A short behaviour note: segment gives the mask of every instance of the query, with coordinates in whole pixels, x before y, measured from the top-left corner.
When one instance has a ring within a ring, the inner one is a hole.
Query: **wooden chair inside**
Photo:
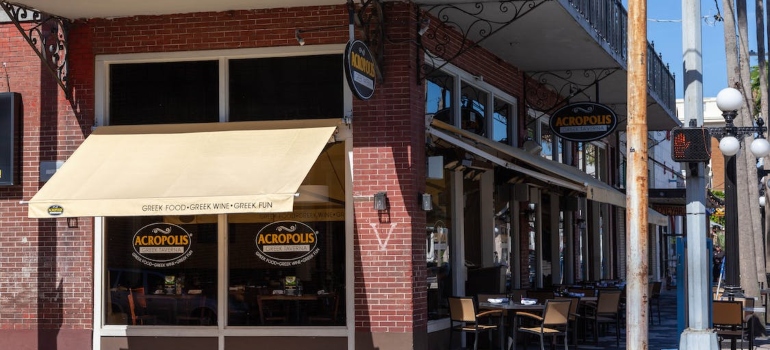
[[[569,317],[572,301],[564,299],[561,300],[551,299],[545,301],[545,307],[542,316],[537,315],[526,312],[521,312],[517,313],[517,317],[522,317],[533,320],[540,323],[533,327],[521,326],[516,331],[535,335],[539,337],[541,350],[545,350],[545,337],[551,337],[554,343],[559,334],[564,336],[564,349],[568,350],[568,329]]]
[[[549,290],[528,290],[527,293],[527,298],[534,299],[536,299],[538,304],[545,304],[546,300],[555,298],[555,295],[553,291]]]
[[[128,301],[132,323],[134,325],[144,325],[149,323],[152,324],[156,323],[156,316],[146,314],[147,308],[144,287],[129,289]]]
[[[320,308],[320,312],[317,314],[308,316],[308,321],[313,322],[331,322],[333,323],[337,321],[338,312],[340,300],[340,296],[336,293],[333,293],[328,296],[319,299]]]
[[[177,316],[177,324],[186,325],[206,325],[210,324],[205,305],[206,298],[202,295],[187,295],[180,301],[183,305],[182,309],[184,313]]]
[[[501,320],[502,310],[489,310],[481,312],[477,312],[477,304],[475,298],[471,297],[448,297],[450,319],[449,348],[452,349],[452,342],[455,332],[474,334],[474,350],[478,350],[478,339],[482,332],[488,333],[490,345],[492,342],[492,331],[501,329],[500,323],[494,323],[495,319]],[[500,348],[503,348],[503,344],[499,344]]]

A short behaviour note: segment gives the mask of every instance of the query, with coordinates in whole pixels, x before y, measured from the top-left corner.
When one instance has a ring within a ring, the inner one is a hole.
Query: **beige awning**
[[[427,132],[455,146],[459,147],[499,165],[537,179],[546,183],[586,194],[587,199],[626,208],[626,195],[610,186],[574,167],[531,154],[525,151],[475,134],[434,119],[427,127]],[[648,223],[663,226],[668,226],[668,217],[650,208],[648,212]],[[492,154],[492,150],[540,170],[540,172],[511,163],[510,161]]]
[[[557,179],[560,181],[545,181],[566,188],[576,189],[586,194],[586,198],[597,201],[623,207],[626,207],[626,195],[609,185],[574,167],[531,154],[521,149],[492,140],[458,128],[434,119],[428,127],[428,132],[433,127],[444,130],[455,137],[467,143],[480,144],[542,171],[535,178],[546,176],[552,179]],[[531,176],[529,173],[524,173]]]
[[[341,120],[328,120],[150,125],[98,127],[29,202],[29,217],[38,218],[98,216],[146,216],[242,213],[275,213],[292,211],[294,198],[300,185],[321,152],[332,137]]]

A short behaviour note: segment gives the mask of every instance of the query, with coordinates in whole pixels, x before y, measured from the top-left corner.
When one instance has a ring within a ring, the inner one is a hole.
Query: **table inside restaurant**
[[[315,302],[327,298],[333,297],[333,293],[318,294],[310,293],[312,294],[294,295],[285,295],[281,294],[267,295],[258,295],[257,300],[259,311],[260,321],[263,325],[265,323],[264,306],[264,302],[270,302],[289,303],[295,314],[295,320],[299,321],[301,317],[299,304],[302,302]]]
[[[181,319],[189,318],[197,308],[199,312],[201,307],[205,307],[205,295],[199,294],[148,294],[144,296],[147,304],[147,309],[155,315],[160,316],[171,324],[178,324]]]

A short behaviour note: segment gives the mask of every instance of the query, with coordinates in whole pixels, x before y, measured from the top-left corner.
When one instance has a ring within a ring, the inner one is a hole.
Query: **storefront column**
[[[561,264],[561,247],[562,241],[560,225],[560,196],[554,193],[550,193],[550,208],[546,209],[550,211],[550,218],[549,222],[550,230],[550,237],[546,238],[551,240],[550,250],[551,258],[551,285],[561,284],[562,269]]]
[[[487,267],[494,266],[494,225],[495,221],[494,214],[495,213],[494,206],[494,171],[489,170],[483,173],[480,180],[480,207],[479,218],[480,216],[479,234],[481,241],[482,267]]]
[[[598,280],[601,278],[602,268],[602,254],[600,228],[600,204],[595,201],[590,201],[589,206],[590,208],[588,218],[588,231],[590,250],[588,258],[591,262],[589,269],[590,272],[587,277],[588,280]]]

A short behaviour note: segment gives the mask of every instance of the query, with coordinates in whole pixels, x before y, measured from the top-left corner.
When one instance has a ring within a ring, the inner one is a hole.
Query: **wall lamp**
[[[296,29],[295,32],[295,37],[297,41],[300,46],[304,46],[305,45],[305,41],[303,37],[302,39],[301,32],[299,29]]]
[[[430,28],[430,18],[425,17],[420,20],[419,23],[418,35],[420,36],[424,35],[426,31]]]
[[[305,46],[305,40],[302,34],[307,33],[317,32],[331,30],[339,29],[340,30],[349,28],[347,25],[335,25],[331,26],[327,26],[310,28],[302,29],[295,29],[295,38],[300,46]]]
[[[421,209],[425,211],[429,211],[433,209],[432,204],[432,195],[429,193],[421,193],[419,197]]]
[[[388,201],[386,192],[379,192],[374,194],[374,210],[383,211],[388,209]]]

